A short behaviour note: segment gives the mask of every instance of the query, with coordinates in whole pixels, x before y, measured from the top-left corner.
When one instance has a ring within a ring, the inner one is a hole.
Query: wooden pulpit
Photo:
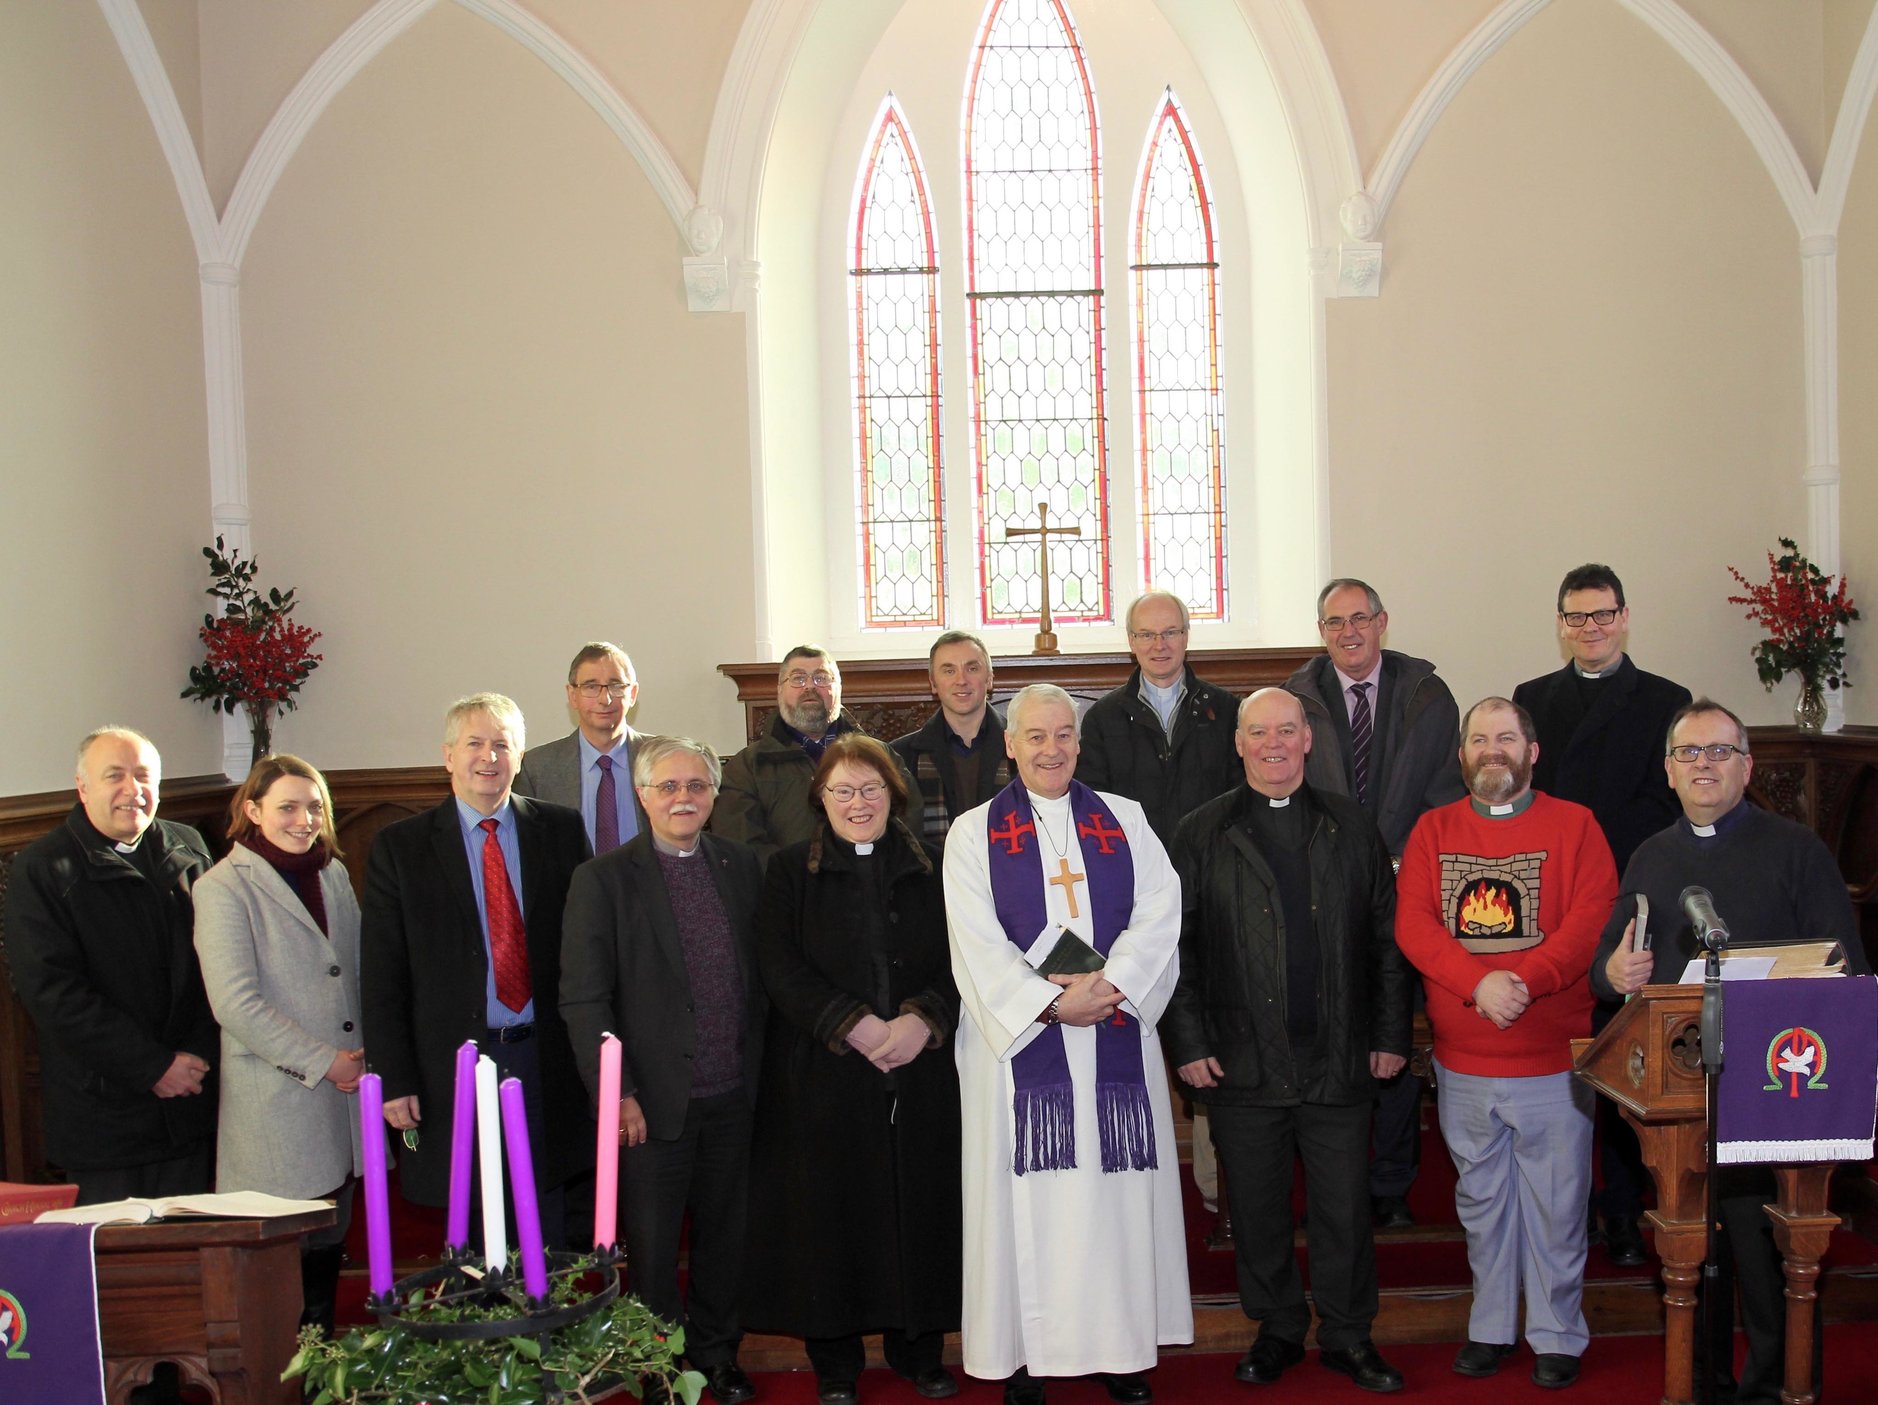
[[[1657,1208],[1648,1215],[1663,1268],[1666,1315],[1663,1405],[1690,1405],[1693,1399],[1694,1307],[1706,1243],[1707,1116],[1700,1034],[1701,985],[1651,985],[1638,992],[1595,1039],[1573,1040],[1576,1072],[1596,1090],[1615,1101],[1636,1132],[1657,1189]],[[1810,1405],[1814,1398],[1811,1376],[1818,1265],[1839,1218],[1826,1210],[1830,1163],[1775,1167],[1777,1202],[1766,1207],[1786,1275],[1787,1327],[1783,1405]]]

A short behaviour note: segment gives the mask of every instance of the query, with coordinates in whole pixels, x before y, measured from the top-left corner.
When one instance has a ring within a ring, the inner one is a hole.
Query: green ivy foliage
[[[620,1389],[653,1402],[696,1405],[705,1383],[702,1374],[678,1368],[684,1345],[682,1331],[658,1319],[636,1298],[623,1293],[603,1310],[554,1332],[545,1344],[536,1336],[442,1341],[419,1337],[399,1326],[353,1328],[336,1340],[327,1340],[316,1327],[306,1328],[282,1379],[302,1378],[307,1405],[538,1405],[557,1396],[572,1405],[589,1405]],[[406,1297],[404,1316],[428,1322],[493,1320],[515,1316],[521,1308],[519,1289],[513,1300],[490,1308],[441,1303],[417,1290]],[[571,1275],[557,1275],[550,1294],[557,1307],[569,1304],[580,1295]]]

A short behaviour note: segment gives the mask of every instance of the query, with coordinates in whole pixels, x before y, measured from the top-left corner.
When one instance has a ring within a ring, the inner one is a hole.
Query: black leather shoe
[[[1021,1368],[1006,1380],[1003,1393],[1004,1405],[1045,1405],[1045,1388],[1043,1382],[1032,1377],[1025,1368]]]
[[[1571,1386],[1580,1378],[1580,1361],[1578,1357],[1564,1354],[1539,1353],[1531,1377],[1534,1384],[1550,1389],[1560,1389]]]
[[[1605,1245],[1607,1254],[1615,1265],[1630,1267],[1641,1266],[1649,1262],[1649,1257],[1637,1220],[1612,1216],[1605,1221]]]
[[[855,1382],[831,1379],[818,1381],[817,1385],[819,1405],[855,1405],[857,1397]]]
[[[1478,1342],[1470,1339],[1457,1354],[1452,1367],[1456,1373],[1477,1378],[1489,1377],[1497,1373],[1503,1361],[1515,1351],[1515,1344],[1505,1344]]]
[[[1271,1384],[1276,1382],[1286,1369],[1302,1360],[1305,1354],[1302,1344],[1269,1335],[1261,1334],[1235,1368],[1235,1378],[1242,1382],[1258,1384]]]
[[[1141,1374],[1118,1374],[1102,1373],[1101,1378],[1111,1399],[1119,1405],[1146,1405],[1153,1400],[1152,1388]]]
[[[1388,1364],[1378,1353],[1371,1342],[1363,1342],[1347,1348],[1323,1348],[1320,1352],[1321,1365],[1351,1378],[1361,1389],[1377,1393],[1389,1393],[1401,1390],[1404,1384],[1402,1373]]]
[[[719,1405],[738,1405],[753,1398],[756,1392],[748,1376],[734,1360],[700,1368],[705,1376],[708,1390]]]
[[[924,1399],[943,1399],[958,1395],[960,1388],[958,1381],[948,1369],[941,1365],[922,1371],[910,1378],[917,1393]]]
[[[1404,1197],[1398,1196],[1372,1196],[1372,1213],[1375,1226],[1382,1229],[1412,1228],[1417,1222]]]

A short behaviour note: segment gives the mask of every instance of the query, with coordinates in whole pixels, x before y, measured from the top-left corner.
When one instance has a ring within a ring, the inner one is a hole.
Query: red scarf
[[[274,844],[256,829],[238,841],[270,864],[299,898],[322,933],[330,936],[319,874],[331,860],[331,854],[322,840],[316,841],[311,849],[301,854],[291,853]]]

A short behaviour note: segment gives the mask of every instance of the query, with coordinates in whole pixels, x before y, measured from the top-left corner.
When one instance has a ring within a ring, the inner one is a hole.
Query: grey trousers
[[[1581,1356],[1590,1340],[1581,1304],[1587,1241],[1585,1206],[1591,1178],[1592,1091],[1569,1073],[1531,1077],[1489,1078],[1455,1072],[1436,1063],[1439,1126],[1458,1171],[1456,1209],[1466,1235],[1474,1288],[1468,1338],[1484,1343],[1511,1344],[1516,1338],[1519,1294],[1525,1290],[1527,1340],[1535,1352]]]

